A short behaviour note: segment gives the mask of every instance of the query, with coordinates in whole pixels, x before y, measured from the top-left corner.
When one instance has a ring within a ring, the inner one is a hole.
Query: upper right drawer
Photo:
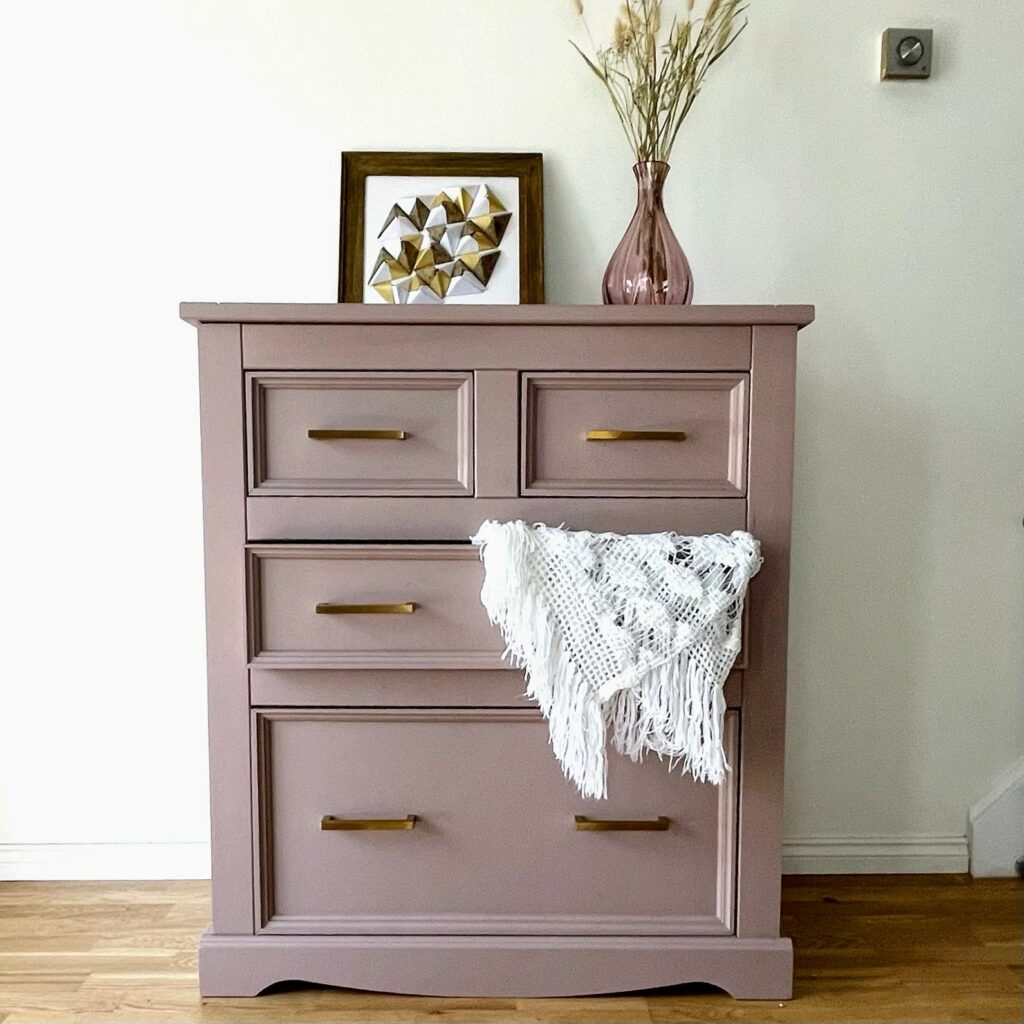
[[[523,495],[634,496],[741,496],[745,495],[748,410],[748,373],[549,373],[529,372],[522,375],[522,433],[521,483]]]

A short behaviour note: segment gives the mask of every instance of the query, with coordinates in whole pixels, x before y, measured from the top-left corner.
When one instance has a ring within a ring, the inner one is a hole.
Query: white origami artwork
[[[435,195],[406,196],[395,201],[378,236],[382,245],[367,282],[389,303],[439,303],[450,297],[479,294],[487,288],[501,254],[500,246],[512,216],[487,184],[446,187]]]

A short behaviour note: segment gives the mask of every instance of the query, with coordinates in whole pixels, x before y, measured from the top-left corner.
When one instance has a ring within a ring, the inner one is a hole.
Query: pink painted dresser
[[[707,307],[667,308],[185,304],[181,315],[199,330],[206,564],[213,845],[213,923],[200,945],[200,986],[205,995],[248,996],[286,978],[397,993],[535,996],[599,993],[703,980],[744,998],[787,998],[791,991],[792,944],[779,934],[782,779],[796,330],[814,317],[810,307]],[[698,784],[653,759],[639,765],[613,756],[607,801],[584,800],[562,776],[538,712],[521,697],[523,677],[501,661],[502,644],[478,600],[483,567],[466,538],[487,518],[524,520],[598,531],[699,533],[749,528],[762,542],[765,564],[750,590],[743,653],[726,686],[729,782],[720,787]]]

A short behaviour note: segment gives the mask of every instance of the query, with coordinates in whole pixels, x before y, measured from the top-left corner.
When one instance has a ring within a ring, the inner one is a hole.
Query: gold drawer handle
[[[583,815],[575,815],[575,830],[580,831],[668,831],[671,822],[671,818],[660,815],[655,819],[627,819],[623,820],[605,819],[593,819]]]
[[[412,602],[389,604],[341,604],[325,602],[316,603],[315,610],[316,614],[334,615],[339,614],[411,614],[415,612],[417,605]]]
[[[308,439],[355,439],[378,440],[405,440],[408,436],[406,431],[400,430],[352,429],[328,429],[314,428],[307,431]]]
[[[586,441],[684,441],[687,436],[685,431],[633,430],[599,429],[587,430]]]
[[[385,819],[365,819],[341,818],[331,815],[323,816],[320,826],[321,830],[329,831],[338,830],[412,830],[419,819],[417,815],[411,814],[403,818]]]

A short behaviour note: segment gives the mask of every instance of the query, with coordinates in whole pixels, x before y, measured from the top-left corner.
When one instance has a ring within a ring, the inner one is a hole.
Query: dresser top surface
[[[595,305],[462,305],[404,306],[349,303],[217,303],[185,302],[180,305],[180,318],[197,326],[206,323],[313,324],[500,325],[538,326],[553,325],[666,325],[670,326],[747,325],[788,325],[802,327],[814,321],[814,307],[809,305],[701,305],[646,307]]]

